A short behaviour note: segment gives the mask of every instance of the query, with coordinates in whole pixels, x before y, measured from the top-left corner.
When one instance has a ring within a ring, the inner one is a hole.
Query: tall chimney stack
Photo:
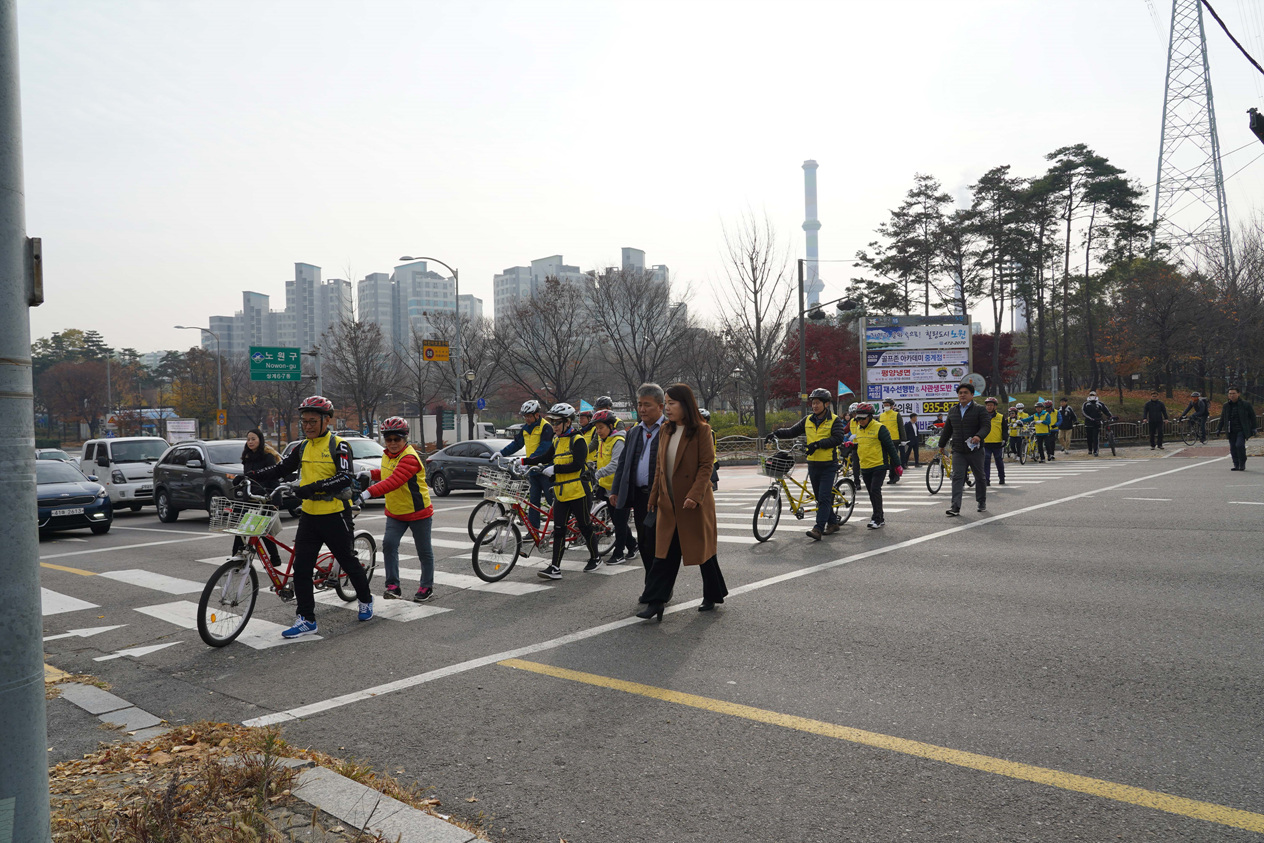
[[[824,286],[819,278],[818,251],[818,235],[821,225],[817,218],[817,204],[816,171],[818,167],[816,160],[807,160],[802,165],[805,175],[805,220],[802,226],[806,237],[805,297],[809,306],[818,305]]]

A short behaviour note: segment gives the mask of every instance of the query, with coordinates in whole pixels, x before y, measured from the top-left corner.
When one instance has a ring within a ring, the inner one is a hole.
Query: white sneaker
[[[884,522],[879,522],[875,520],[872,520],[866,525],[868,529],[875,530],[884,528]]]

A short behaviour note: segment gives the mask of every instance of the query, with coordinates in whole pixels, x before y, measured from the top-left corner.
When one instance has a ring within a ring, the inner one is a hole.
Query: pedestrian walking
[[[1107,406],[1098,400],[1096,391],[1090,391],[1087,399],[1082,408],[1087,441],[1088,454],[1095,457],[1099,456],[1099,447],[1100,431],[1102,423],[1112,421],[1113,417]]]
[[[911,411],[905,423],[904,442],[901,457],[903,466],[907,470],[909,454],[913,454],[914,462],[914,467],[920,467],[920,434],[918,430],[918,414]]]
[[[1068,398],[1064,397],[1060,401],[1060,406],[1057,412],[1056,425],[1059,443],[1064,454],[1068,454],[1074,427],[1077,422],[1076,412],[1068,406]]]
[[[1256,415],[1252,405],[1241,398],[1240,389],[1235,386],[1228,389],[1228,399],[1223,406],[1220,421],[1220,429],[1228,437],[1234,471],[1245,471],[1247,457],[1246,452],[1246,442],[1254,435],[1257,424]]]
[[[866,528],[875,530],[885,527],[882,488],[887,473],[893,471],[898,475],[903,471],[898,462],[898,454],[888,428],[880,422],[873,421],[874,409],[870,403],[863,403],[858,406],[856,418],[857,425],[854,437],[855,449],[862,479],[870,498],[872,517]]]
[[[842,419],[833,413],[831,392],[823,388],[817,388],[810,393],[809,402],[812,412],[792,426],[775,430],[768,439],[790,439],[803,435],[806,441],[808,479],[817,503],[815,526],[806,533],[813,541],[819,541],[823,535],[831,535],[839,530],[833,504],[833,486],[839,469],[838,450],[846,435],[846,428]]]
[[[893,399],[883,399],[883,410],[878,420],[889,430],[893,443],[897,445],[897,449],[903,438],[903,420],[897,408]],[[896,459],[890,467],[887,483],[894,484],[899,482],[900,474],[895,471],[896,466],[904,467],[902,461]]]
[[[1150,450],[1164,449],[1164,423],[1169,417],[1165,403],[1161,401],[1157,390],[1151,390],[1150,398],[1143,407],[1142,420],[1148,425]]]
[[[1206,427],[1210,412],[1210,402],[1196,391],[1191,393],[1189,403],[1178,419],[1183,420],[1191,414],[1198,433],[1198,440],[1201,445],[1206,443]]]
[[[371,485],[359,494],[358,501],[362,504],[373,497],[384,497],[386,506],[386,521],[383,540],[383,555],[385,570],[385,599],[401,599],[399,563],[399,547],[405,533],[411,532],[421,566],[420,582],[412,600],[419,603],[430,599],[434,593],[434,555],[431,536],[433,509],[421,457],[408,441],[410,426],[404,418],[396,416],[384,420],[379,427],[385,451],[381,459],[381,467],[370,472]]]
[[[998,399],[989,396],[985,401],[985,407],[988,426],[983,442],[985,452],[984,463],[985,484],[990,485],[991,467],[994,459],[997,467],[998,485],[1005,485],[1004,450],[1008,442],[1009,432],[1005,417],[998,412]]]
[[[940,454],[944,455],[945,447],[951,443],[952,475],[952,495],[951,506],[945,513],[950,517],[959,516],[968,471],[973,473],[975,481],[975,494],[978,512],[986,512],[986,478],[984,474],[984,453],[982,442],[991,424],[985,417],[985,409],[973,401],[974,387],[971,383],[961,383],[957,389],[959,406],[948,412],[938,444]]]
[[[241,457],[243,473],[257,472],[280,462],[280,454],[268,444],[262,431],[256,428],[249,431],[246,436],[246,442]],[[276,543],[269,536],[265,535],[263,541],[274,567],[281,568],[282,564]],[[245,540],[240,536],[235,536],[231,556],[236,559],[246,546]],[[274,479],[268,482],[258,482],[262,492],[269,493],[280,483]],[[241,500],[246,500],[245,489],[239,489],[234,496]]]
[[[598,485],[597,493],[606,497],[608,501],[615,477],[626,449],[626,434],[617,430],[619,421],[612,411],[603,408],[594,414],[593,423],[597,444],[595,459],[596,465],[595,477]],[[635,542],[631,539],[628,521],[631,510],[627,508],[618,509],[611,506],[611,518],[615,535],[615,544],[605,561],[606,565],[619,565],[631,558],[637,549]]]
[[[698,611],[710,611],[723,602],[728,593],[717,559],[718,532],[714,496],[709,481],[715,454],[708,425],[702,420],[692,389],[678,382],[667,389],[664,411],[668,421],[662,432],[664,440],[657,453],[658,468],[649,500],[650,511],[657,514],[655,557],[642,599],[648,605],[636,616],[645,619],[656,617],[661,621],[665,605],[671,599],[681,564],[700,567],[703,584],[703,599]]]
[[[648,507],[649,496],[656,474],[659,433],[663,423],[664,391],[658,383],[646,382],[637,389],[637,410],[640,421],[627,432],[624,454],[615,473],[609,497],[610,505],[616,509],[630,510],[637,540],[628,552],[629,557],[639,551],[643,564],[646,581],[653,562],[656,544],[656,519],[651,517]]]

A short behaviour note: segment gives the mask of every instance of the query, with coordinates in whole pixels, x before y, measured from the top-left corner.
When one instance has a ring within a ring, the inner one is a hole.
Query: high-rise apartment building
[[[295,278],[286,281],[286,310],[271,311],[269,295],[243,290],[242,309],[231,316],[211,316],[208,329],[219,335],[219,346],[224,355],[245,355],[251,346],[270,346],[299,347],[306,351],[319,344],[322,336],[342,319],[353,316],[353,298],[350,281],[335,279],[322,283],[320,267],[303,263],[295,263]],[[214,353],[216,345],[215,337],[203,334],[202,347]]]

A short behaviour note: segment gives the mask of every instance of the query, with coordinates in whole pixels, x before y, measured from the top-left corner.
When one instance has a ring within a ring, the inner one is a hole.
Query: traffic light
[[[1249,125],[1251,130],[1262,143],[1264,143],[1264,115],[1261,115],[1257,109],[1252,108],[1247,112],[1250,116],[1249,121]]]

